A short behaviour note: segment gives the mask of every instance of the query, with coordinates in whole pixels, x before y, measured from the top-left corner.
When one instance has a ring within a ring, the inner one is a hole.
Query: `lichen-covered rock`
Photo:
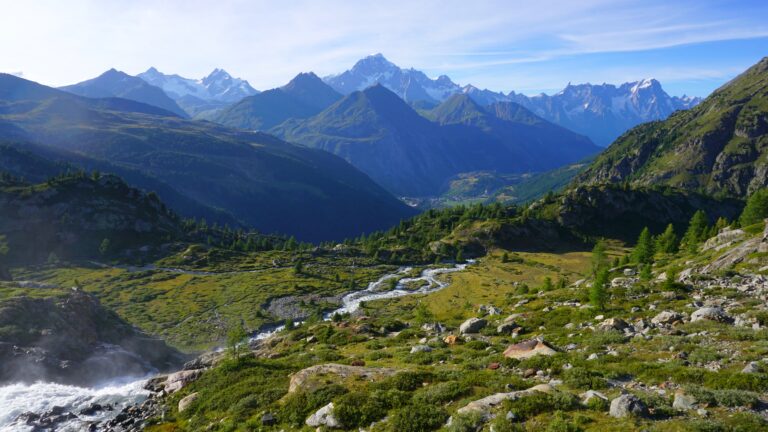
[[[685,317],[681,314],[673,311],[666,310],[661,312],[651,319],[651,323],[658,325],[670,325],[675,322],[680,321]]]
[[[181,412],[185,411],[192,403],[198,399],[199,395],[196,391],[183,398],[179,401],[178,406],[178,411]]]
[[[515,400],[523,397],[530,396],[538,392],[549,393],[553,391],[552,387],[547,384],[541,384],[525,390],[503,393],[497,393],[469,403],[457,411],[458,414],[465,414],[476,413],[485,415],[493,408],[501,404],[506,400]]]
[[[341,428],[341,423],[334,417],[333,412],[334,405],[332,402],[327,405],[321,408],[305,420],[306,425],[312,427],[316,427],[325,426],[329,428]]]
[[[485,319],[475,318],[470,318],[461,324],[459,329],[461,334],[476,333],[483,329],[487,325],[487,321]]]
[[[647,417],[649,414],[647,407],[640,399],[633,395],[629,394],[624,394],[612,400],[610,406],[609,414],[613,417],[617,418],[632,417]]]
[[[718,307],[704,307],[697,310],[691,314],[691,322],[694,322],[703,320],[707,320],[725,323],[733,323],[734,319],[727,314],[724,310]]]
[[[385,377],[394,375],[398,372],[396,369],[386,368],[380,368],[352,366],[330,363],[312,366],[301,370],[292,375],[290,380],[288,393],[292,393],[301,388],[314,377],[320,375],[335,375],[342,379],[353,376],[368,379]]]

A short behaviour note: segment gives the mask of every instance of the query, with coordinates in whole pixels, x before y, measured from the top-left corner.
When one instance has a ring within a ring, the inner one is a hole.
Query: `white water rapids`
[[[33,427],[14,423],[19,414],[27,412],[42,414],[56,406],[64,408],[64,412],[72,412],[80,417],[57,425],[54,430],[65,432],[87,430],[89,423],[109,421],[126,406],[142,403],[149,395],[149,391],[142,389],[148,377],[124,377],[114,379],[101,386],[89,388],[54,383],[14,384],[0,386],[0,432],[14,432],[31,431]],[[341,298],[341,307],[325,315],[325,319],[330,319],[335,313],[353,313],[360,308],[361,302],[435,292],[446,287],[449,283],[436,279],[440,275],[464,270],[468,264],[459,264],[452,267],[425,269],[418,277],[402,277],[412,271],[411,267],[400,268],[397,272],[388,274],[369,284],[366,289],[349,293]],[[101,411],[92,416],[79,415],[80,411],[89,407],[95,403],[105,406],[111,403],[115,408],[111,411]],[[264,339],[284,329],[284,325],[263,330],[252,337],[252,340]],[[386,282],[396,278],[400,280],[394,289],[386,290]],[[405,288],[418,286],[413,289]]]

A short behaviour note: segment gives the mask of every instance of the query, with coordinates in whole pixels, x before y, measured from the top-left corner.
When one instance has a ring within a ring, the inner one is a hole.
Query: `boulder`
[[[605,320],[598,325],[599,329],[603,331],[611,331],[609,330],[622,331],[630,326],[621,318],[610,318]]]
[[[649,415],[647,407],[640,399],[633,395],[629,394],[624,394],[612,400],[610,406],[609,414],[613,417],[617,418],[632,417],[646,417]]]
[[[681,314],[673,311],[666,310],[661,312],[651,319],[651,323],[658,325],[670,325],[676,321],[680,321],[685,317]]]
[[[190,383],[198,379],[203,374],[203,370],[198,369],[194,370],[183,370],[168,375],[165,383],[164,388],[167,393],[173,393],[181,389]]]
[[[316,427],[325,426],[329,428],[340,428],[341,426],[340,422],[333,416],[333,409],[334,405],[332,402],[327,405],[321,408],[305,420],[306,425],[312,427]]]
[[[741,372],[744,373],[759,373],[760,371],[760,367],[758,362],[753,362],[748,363],[744,368],[743,368]]]
[[[534,339],[511,345],[504,351],[503,355],[508,358],[525,359],[539,355],[550,356],[556,354],[557,352],[554,348],[542,340]]]
[[[263,426],[273,426],[277,423],[277,419],[274,413],[267,413],[262,416],[262,417],[261,421]]]
[[[431,352],[432,350],[431,346],[425,345],[416,345],[411,348],[410,352],[411,354],[415,353],[426,352]]]
[[[195,392],[181,399],[178,404],[178,411],[181,412],[185,411],[194,401],[198,399],[198,394],[199,393]]]
[[[724,310],[718,307],[704,307],[697,310],[691,314],[691,322],[694,322],[703,320],[707,320],[726,323],[731,323],[735,320],[727,314]]]
[[[353,366],[329,363],[309,367],[301,370],[291,375],[288,392],[292,393],[308,384],[312,378],[318,375],[336,375],[341,378],[345,378],[353,376],[368,379],[391,376],[399,372],[395,369],[387,368],[380,368]]]
[[[438,333],[442,333],[446,331],[446,327],[441,323],[438,322],[434,323],[426,323],[421,326],[422,330],[430,332]]]
[[[512,322],[507,322],[500,324],[497,328],[497,333],[502,334],[512,334],[515,329],[519,328],[519,327],[516,323]]]
[[[692,395],[688,395],[681,391],[677,391],[675,395],[672,407],[677,410],[682,411],[686,411],[695,409],[696,400]]]
[[[473,333],[477,333],[487,325],[487,321],[485,319],[475,318],[470,318],[461,324],[459,329],[461,334]]]

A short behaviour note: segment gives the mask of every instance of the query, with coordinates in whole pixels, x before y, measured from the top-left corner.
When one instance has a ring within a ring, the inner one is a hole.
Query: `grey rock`
[[[459,329],[461,334],[473,333],[477,333],[487,325],[487,321],[484,319],[474,318],[470,318],[460,325]]]
[[[675,394],[675,395],[672,407],[677,410],[684,411],[691,410],[695,408],[696,401],[695,398],[690,395],[683,393],[679,392]]]
[[[691,321],[694,322],[703,320],[707,320],[726,323],[731,323],[735,320],[727,314],[726,314],[724,310],[718,307],[703,307],[691,314]]]
[[[649,415],[648,410],[644,403],[640,399],[633,395],[629,394],[624,394],[612,400],[610,406],[609,414],[613,417],[617,418],[632,417],[646,417]]]
[[[178,404],[178,411],[181,412],[185,411],[194,401],[198,399],[198,394],[199,393],[195,392],[181,399]]]
[[[669,325],[677,321],[681,321],[684,317],[682,314],[672,311],[666,310],[661,312],[652,318],[651,323],[659,325]]]
[[[327,405],[321,408],[305,420],[306,425],[312,427],[316,427],[325,426],[331,428],[340,428],[341,426],[340,422],[333,416],[333,411],[334,405],[332,402]]]
[[[415,353],[426,352],[431,352],[432,350],[431,346],[425,345],[416,345],[411,348],[410,352],[411,354]]]
[[[516,329],[520,327],[515,323],[513,322],[506,322],[501,324],[497,327],[497,333],[502,334],[511,334]]]

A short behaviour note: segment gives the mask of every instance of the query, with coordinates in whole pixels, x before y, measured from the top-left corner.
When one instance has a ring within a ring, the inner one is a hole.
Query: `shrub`
[[[600,389],[606,387],[606,383],[600,374],[582,367],[574,367],[564,371],[562,375],[564,383],[574,388],[581,389]]]
[[[428,404],[440,404],[454,400],[464,395],[469,392],[470,388],[457,382],[453,381],[452,382],[438,383],[418,390],[414,396],[414,401],[416,402]]]
[[[332,384],[327,386],[319,388],[311,392],[307,392],[299,391],[287,397],[283,406],[280,411],[280,418],[284,421],[296,427],[303,425],[306,418],[314,411],[330,402],[333,398],[348,392],[343,386],[336,384]]]
[[[517,415],[521,420],[525,420],[544,412],[549,412],[558,410],[563,411],[570,411],[580,408],[580,403],[577,397],[569,393],[563,392],[554,392],[549,394],[543,393],[537,393],[512,401],[505,401],[504,405],[505,409],[511,411]]]
[[[389,422],[392,431],[401,432],[401,431],[418,432],[424,432],[438,429],[444,424],[448,417],[448,415],[444,409],[436,407],[432,405],[420,404],[415,404],[396,410],[392,415]]]
[[[425,372],[415,372],[405,371],[407,372],[402,372],[379,382],[376,386],[381,389],[395,389],[403,391],[413,391],[422,387],[423,383],[431,381],[435,378],[431,373]]]
[[[482,415],[475,413],[461,415],[457,414],[452,417],[451,425],[445,429],[449,432],[475,432],[478,430],[478,426],[482,424],[483,420]]]
[[[363,392],[354,392],[341,395],[334,403],[333,415],[347,428],[356,428],[362,426],[366,426],[384,417],[387,412],[387,408],[383,402],[378,398]]]

